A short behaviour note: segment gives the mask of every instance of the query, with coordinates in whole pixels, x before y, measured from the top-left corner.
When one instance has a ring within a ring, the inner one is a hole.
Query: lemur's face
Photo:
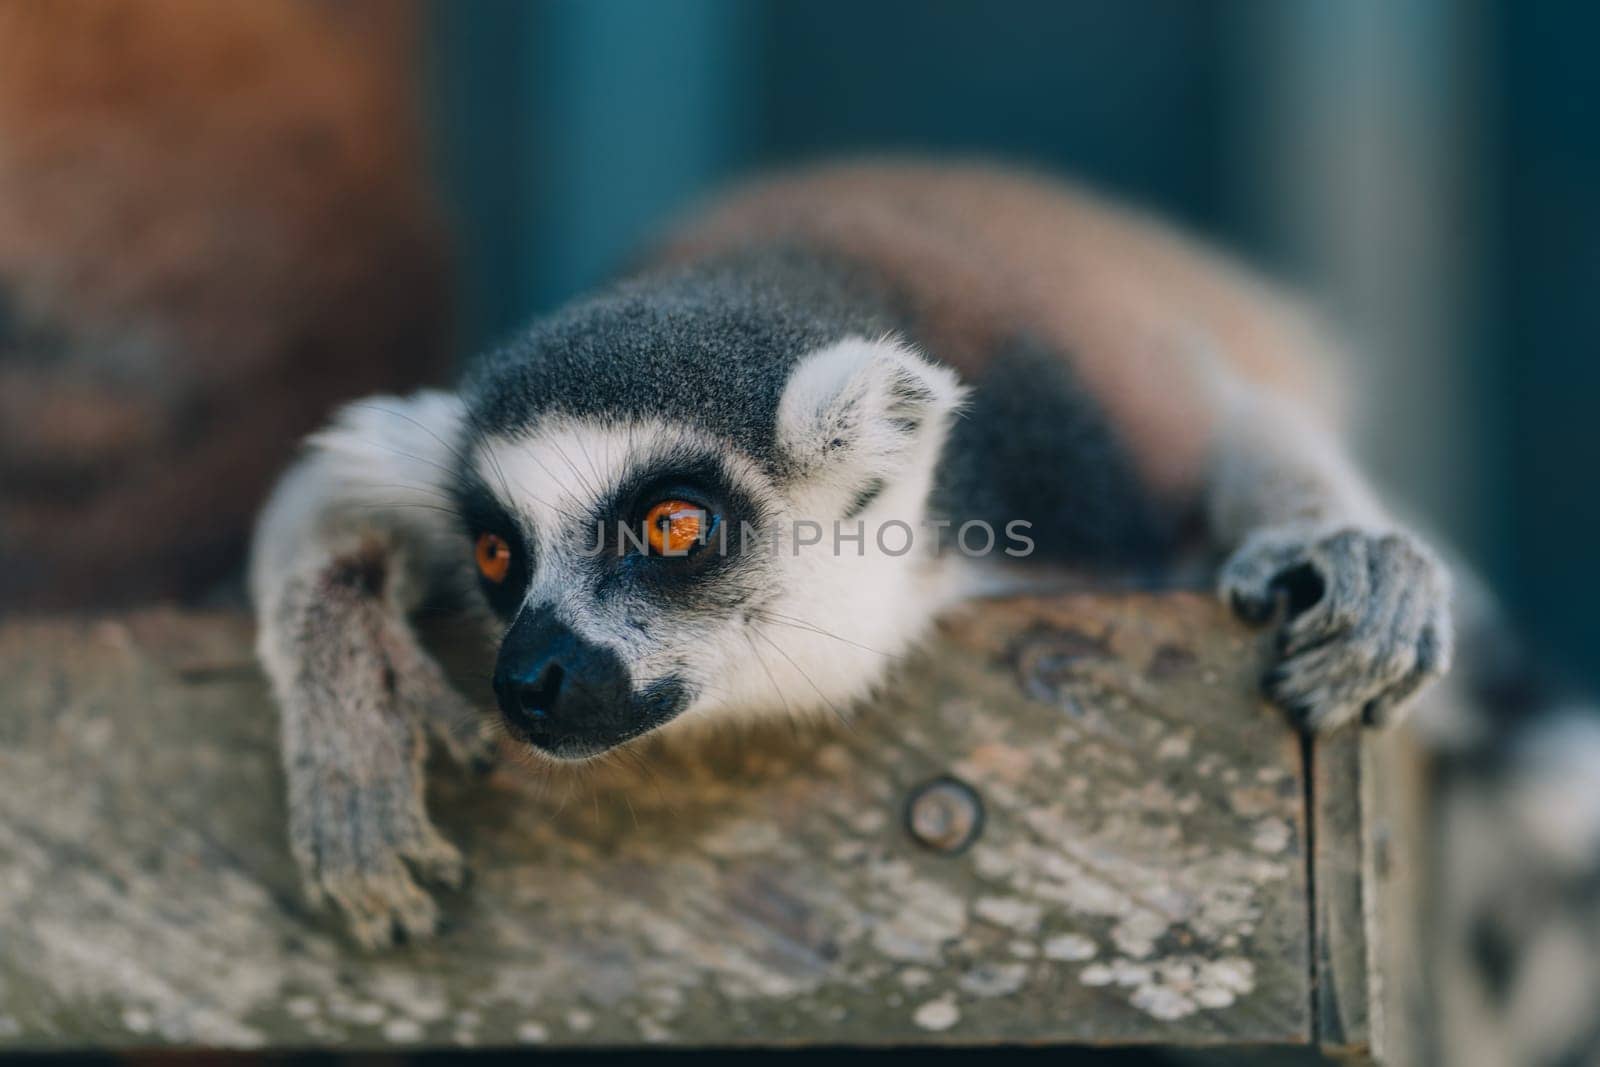
[[[476,435],[467,453],[460,500],[480,587],[506,624],[493,677],[496,699],[511,733],[557,759],[584,759],[671,723],[752,711],[839,711],[874,682],[924,627],[942,594],[940,567],[920,543],[902,552],[906,537],[897,526],[879,539],[884,523],[902,523],[918,533],[937,455],[961,389],[952,374],[891,343],[850,339],[809,354],[794,365],[777,404],[774,447],[760,459],[684,420],[546,412],[515,431]]]

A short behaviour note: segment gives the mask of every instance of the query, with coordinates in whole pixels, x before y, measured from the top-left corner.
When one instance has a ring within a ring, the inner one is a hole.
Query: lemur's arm
[[[1262,682],[1266,693],[1315,729],[1330,729],[1360,716],[1373,725],[1390,721],[1418,691],[1448,668],[1452,644],[1450,577],[1433,553],[1413,534],[1392,520],[1338,443],[1311,419],[1299,416],[1291,402],[1250,386],[1233,386],[1220,396],[1221,426],[1206,491],[1210,526],[1215,542],[1231,553],[1219,576],[1220,593],[1239,615],[1263,623],[1283,608],[1278,637],[1280,660]]]
[[[460,880],[461,857],[431,826],[423,801],[422,763],[429,734],[464,761],[487,753],[475,716],[418,643],[407,617],[431,597],[461,581],[461,533],[454,526],[446,491],[460,406],[454,396],[423,392],[409,398],[379,397],[352,405],[309,443],[308,453],[281,481],[258,525],[251,562],[251,583],[259,624],[258,650],[280,705],[292,846],[313,900],[330,902],[347,917],[355,937],[370,947],[433,931],[437,908],[412,875],[450,883]]]

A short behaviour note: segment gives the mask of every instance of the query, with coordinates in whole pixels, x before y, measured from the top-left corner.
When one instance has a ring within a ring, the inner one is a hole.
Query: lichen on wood
[[[1279,713],[1256,698],[1260,643],[1203,596],[1177,595],[1017,599],[981,604],[949,620],[879,698],[837,723],[740,731],[684,745],[657,744],[579,775],[560,775],[511,757],[482,779],[440,767],[429,801],[440,828],[464,849],[473,875],[467,890],[440,895],[447,923],[437,940],[373,956],[354,949],[333,921],[306,908],[287,850],[274,709],[249,656],[250,630],[239,617],[155,612],[99,621],[12,622],[0,636],[0,1048],[186,1045],[233,1047],[1028,1042],[1115,1044],[1307,1043],[1314,1036],[1301,743]],[[908,803],[938,780],[969,788],[983,806],[976,838],[956,849],[931,846],[908,825]]]

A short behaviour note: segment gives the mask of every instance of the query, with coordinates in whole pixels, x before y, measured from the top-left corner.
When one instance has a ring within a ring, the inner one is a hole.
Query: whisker
[[[639,771],[643,776],[645,780],[654,791],[658,800],[671,811],[675,811],[674,807],[668,799],[663,787],[663,779],[644,752],[634,751],[632,757]]]
[[[575,522],[581,521],[578,516],[552,501],[548,501],[533,493],[521,479],[517,479],[516,484],[522,495],[568,519]],[[560,482],[538,457],[530,454],[531,458],[555,481]],[[508,489],[506,493],[509,500],[513,495]],[[502,470],[501,479],[504,484],[504,475]],[[495,461],[498,469],[499,464]]]
[[[753,632],[765,641],[799,672],[817,694],[847,728],[854,730],[854,726],[840,709],[826,696],[807,672],[774,641],[758,629]]]
[[[458,476],[458,472],[453,470],[434,460],[408,452],[372,438],[362,438],[362,442],[397,456],[432,467],[445,475],[452,483]]]
[[[401,483],[362,483],[361,489],[392,489],[429,494],[444,499],[452,501],[456,499],[455,495],[439,488],[434,486],[405,484]]]
[[[457,446],[452,444],[424,423],[404,412],[369,402],[358,402],[350,406],[375,411],[401,419],[424,431],[455,457],[464,469],[468,465],[468,459]]]
[[[580,453],[585,459],[591,473],[597,485],[604,485],[605,479],[595,467],[592,456],[588,453],[586,447],[583,443],[582,439],[578,437],[577,442]]]
[[[404,501],[380,502],[369,502],[355,505],[359,510],[378,511],[389,511],[405,509],[417,509],[434,511],[449,515],[465,523],[465,516],[457,510],[440,505]]]
[[[483,448],[479,453],[486,457],[494,470],[496,478],[500,483],[503,495],[507,503],[512,502],[516,494],[512,493],[503,466],[492,450]],[[578,516],[554,503],[543,499],[534,493],[519,479],[517,483],[518,488],[523,496],[575,522],[582,522]],[[534,455],[529,455],[554,480],[558,482],[553,473]],[[479,435],[474,439],[480,443],[487,439],[483,435]]]
[[[540,500],[519,483],[519,487],[533,499],[557,512],[572,521],[582,523],[582,519],[573,513],[564,509],[557,505]],[[537,455],[530,450],[527,454],[558,486],[562,481]]]
[[[596,497],[600,496],[598,489],[590,483],[556,440],[552,439],[548,442],[573,473],[586,492]]]
[[[786,697],[771,671],[750,637],[750,631],[743,631],[746,640],[750,647],[752,652],[779,698],[788,719],[793,719],[793,712],[788,703]]]
[[[774,612],[764,608],[751,608],[751,614],[764,616],[766,620],[782,625],[787,625],[795,629],[831,638],[861,650],[866,651],[893,661],[903,661],[906,657],[867,646],[804,620]]]
[[[488,437],[480,432],[473,435],[473,443],[478,446],[478,454],[486,457],[494,471],[506,501],[510,502],[512,495],[502,466],[492,449],[482,448]]]

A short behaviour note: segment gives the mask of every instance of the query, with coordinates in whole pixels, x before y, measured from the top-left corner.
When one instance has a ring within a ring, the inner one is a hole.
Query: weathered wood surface
[[[1348,732],[1318,741],[1311,754],[1314,983],[1317,1043],[1322,1050],[1341,1059],[1401,1064],[1442,1062],[1424,1045],[1428,995],[1426,945],[1422,933],[1424,886],[1432,875],[1423,849],[1430,802],[1426,788],[1426,757],[1408,734],[1398,730],[1378,737]]]
[[[512,758],[480,780],[441,769],[430,799],[438,823],[465,850],[474,876],[467,890],[442,895],[449,926],[437,941],[377,956],[355,951],[332,921],[305,908],[287,852],[275,721],[241,618],[153,612],[106,621],[10,623],[0,635],[0,1047],[205,1045],[230,1046],[987,1042],[1308,1044],[1317,1041],[1301,741],[1255,694],[1262,643],[1199,595],[1000,601],[950,621],[884,697],[841,726],[734,734],[688,752],[658,747],[609,770],[562,778]],[[973,846],[953,854],[920,845],[907,826],[908,797],[939,776],[953,776],[980,795],[987,817]],[[1318,851],[1350,828],[1327,825]],[[1340,992],[1343,1025],[1356,1019]]]

